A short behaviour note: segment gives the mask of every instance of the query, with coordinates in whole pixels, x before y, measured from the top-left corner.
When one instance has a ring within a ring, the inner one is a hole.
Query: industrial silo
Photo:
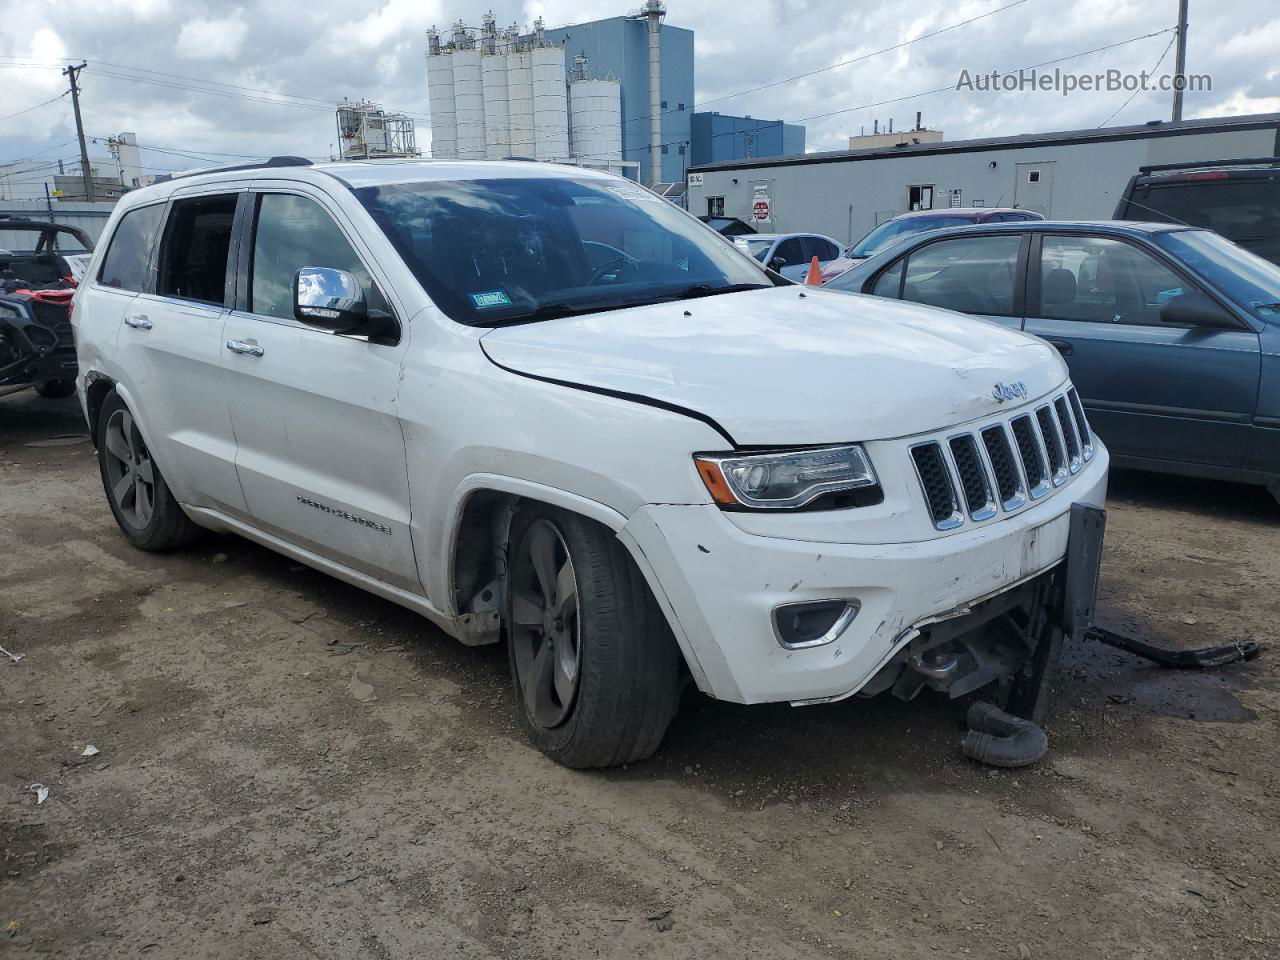
[[[428,32],[427,74],[432,142],[431,153],[434,158],[457,158],[457,132],[452,61],[452,53],[442,49],[437,32],[433,29]]]
[[[577,57],[575,63],[574,74],[569,86],[571,150],[574,158],[583,165],[607,167],[610,161],[622,161],[620,83],[614,79],[593,79],[589,76],[585,57]]]
[[[535,140],[532,77],[532,50],[513,47],[507,58],[507,102],[510,137],[508,156],[535,157]]]
[[[532,51],[533,105],[535,156],[540,161],[562,162],[569,160],[568,125],[568,109],[564,52],[559,46],[535,46]]]
[[[481,66],[484,104],[485,154],[487,159],[499,159],[510,155],[510,139],[507,82],[507,62],[508,40],[506,36],[499,37],[492,13],[488,13],[482,19],[481,54]]]
[[[481,52],[470,35],[461,29],[461,24],[454,30],[453,81],[457,129],[457,155],[459,159],[472,160],[485,159],[485,107],[481,65]]]

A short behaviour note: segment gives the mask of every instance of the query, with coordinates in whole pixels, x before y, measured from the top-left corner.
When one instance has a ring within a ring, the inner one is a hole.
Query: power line
[[[1134,90],[1126,100],[1111,114],[1099,125],[1099,129],[1103,127],[1129,106],[1139,93],[1143,92],[1140,88]],[[1167,55],[1169,51],[1178,40],[1176,31],[1169,43],[1164,49],[1157,61],[1150,71],[1150,74],[1154,75]]]
[[[1007,75],[1058,64],[1167,33],[1175,29],[1171,27],[1090,49],[1079,53],[1026,66],[995,72]],[[943,87],[904,96],[799,118],[790,122],[797,123],[826,118],[860,110],[895,103],[944,92],[953,92],[956,88],[953,84]]]
[[[40,103],[35,104],[24,109],[0,118],[0,122],[6,121],[59,101],[67,96],[67,91]]]
[[[695,103],[694,108],[701,107],[753,93],[817,75],[831,70],[861,62],[882,54],[904,48],[918,42],[929,39],[995,15],[1029,1],[1027,0],[1014,0],[1012,2],[987,12],[896,44],[824,67],[768,83],[742,91]]]

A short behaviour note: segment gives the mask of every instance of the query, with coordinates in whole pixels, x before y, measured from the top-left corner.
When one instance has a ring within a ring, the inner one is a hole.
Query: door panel
[[[225,194],[178,198],[171,202],[158,253],[159,269],[153,292],[141,292],[125,308],[116,347],[141,421],[146,424],[157,460],[177,498],[192,505],[211,507],[242,516],[246,507],[235,469],[235,446],[227,400],[227,383],[222,363],[221,336],[227,309],[228,256],[225,241],[230,237],[238,194]],[[178,291],[196,292],[214,302],[178,298]]]
[[[1258,336],[1251,330],[1220,330],[1172,326],[1159,321],[1160,305],[1172,296],[1199,289],[1189,279],[1146,250],[1116,238],[1079,236],[1044,236],[1032,275],[1034,291],[1025,330],[1052,341],[1063,353],[1094,429],[1116,455],[1231,467],[1242,466],[1257,398],[1260,358]]]
[[[389,584],[422,592],[412,547],[405,448],[396,403],[404,344],[381,345],[312,328],[291,318],[293,272],[305,266],[333,267],[357,274],[371,303],[386,306],[348,237],[334,222],[336,211],[321,206],[319,196],[272,193],[259,195],[257,215],[245,224],[242,308],[229,314],[223,335],[222,359],[231,381],[230,402],[237,443],[236,465],[253,522],[264,530]]]

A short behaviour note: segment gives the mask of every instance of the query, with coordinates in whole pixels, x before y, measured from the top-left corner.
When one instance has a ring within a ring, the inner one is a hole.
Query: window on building
[[[679,111],[683,111],[687,108],[686,107],[685,103],[681,102],[682,103],[678,103],[678,109]]]
[[[1035,184],[1040,182],[1040,171],[1036,170],[1028,171],[1027,180],[1028,184]]]
[[[913,185],[908,187],[908,210],[912,211],[934,209],[934,195],[935,189],[934,185]]]
[[[725,217],[725,198],[722,196],[710,196],[706,198],[707,206],[707,216],[711,217],[720,218]]]

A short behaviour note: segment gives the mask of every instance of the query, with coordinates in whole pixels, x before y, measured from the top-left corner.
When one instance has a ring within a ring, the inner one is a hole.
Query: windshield
[[[719,235],[647,189],[620,179],[578,179],[538,177],[459,181],[430,181],[358,188],[353,192],[378,223],[438,307],[455,321],[484,326],[531,321],[772,285],[768,274],[745,258]]]
[[[1273,320],[1280,318],[1280,267],[1244,249],[1218,234],[1203,230],[1156,232],[1152,237],[1154,242],[1184,263],[1237,304],[1247,309],[1260,319]]]
[[[889,220],[873,229],[849,249],[845,256],[853,258],[868,258],[883,250],[902,237],[913,233],[945,227],[959,225],[968,221],[956,216],[938,216],[934,217],[911,217]]]

